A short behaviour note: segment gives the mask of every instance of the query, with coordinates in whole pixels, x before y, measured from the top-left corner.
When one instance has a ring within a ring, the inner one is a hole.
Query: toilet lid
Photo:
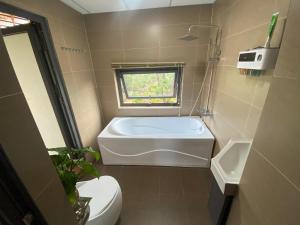
[[[119,187],[118,183],[113,177],[107,176],[102,176],[98,179],[96,178],[88,181],[82,182],[78,182],[76,186],[81,197],[90,197],[92,198],[89,204],[90,208],[90,214],[89,218],[90,220],[96,217],[104,211],[110,204],[113,200],[118,191],[118,187]]]

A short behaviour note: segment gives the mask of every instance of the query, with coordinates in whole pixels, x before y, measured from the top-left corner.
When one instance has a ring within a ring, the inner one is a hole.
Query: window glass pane
[[[121,101],[121,105],[153,105],[179,105],[179,92],[181,71],[177,68],[173,68],[159,69],[154,68],[152,69],[146,69],[120,70],[117,77],[118,81],[120,101]]]
[[[31,21],[24,18],[19,17],[9,14],[0,12],[0,27],[1,29],[9,27],[17,26],[18,25],[31,23],[29,22]]]
[[[123,74],[125,86],[126,86],[128,95],[129,98],[150,97],[174,97],[175,95],[174,91],[175,73],[173,72],[166,73],[156,73],[134,74],[129,73]]]

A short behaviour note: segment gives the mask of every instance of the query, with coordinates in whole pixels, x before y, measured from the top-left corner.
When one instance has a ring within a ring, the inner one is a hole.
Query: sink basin
[[[212,159],[211,164],[211,170],[223,194],[230,195],[234,195],[236,191],[241,178],[252,143],[252,139],[238,139],[240,140],[234,139],[236,140],[230,140],[220,152]]]

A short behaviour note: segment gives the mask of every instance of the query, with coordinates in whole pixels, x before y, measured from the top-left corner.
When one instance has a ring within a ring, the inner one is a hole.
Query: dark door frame
[[[28,192],[23,183],[17,174],[6,155],[1,145],[0,146],[0,194],[2,197],[0,203],[0,224],[7,225],[17,224],[20,225],[30,224],[35,225],[48,225],[45,219],[41,213]]]
[[[70,101],[56,53],[54,49],[54,45],[47,20],[45,17],[36,14],[19,8],[2,2],[0,2],[0,11],[6,13],[25,18],[31,21],[31,26],[22,26],[28,28],[28,31],[33,35],[30,35],[31,42],[35,47],[34,51],[41,71],[42,77],[44,82],[60,127],[67,146],[78,148],[82,147],[82,144],[75,118]],[[14,29],[21,32],[23,28],[16,26]],[[4,35],[6,33],[3,29]]]

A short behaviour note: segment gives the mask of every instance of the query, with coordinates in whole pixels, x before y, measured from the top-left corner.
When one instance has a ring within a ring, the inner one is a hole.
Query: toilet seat
[[[78,190],[80,196],[85,197],[90,197],[92,198],[89,204],[90,208],[90,215],[88,221],[97,224],[102,224],[102,220],[107,221],[105,224],[109,223],[108,222],[107,219],[112,220],[112,225],[116,222],[115,220],[119,217],[121,206],[121,190],[119,185],[117,181],[113,177],[107,176],[102,176],[98,179],[96,178],[91,180],[77,183],[76,186]]]

